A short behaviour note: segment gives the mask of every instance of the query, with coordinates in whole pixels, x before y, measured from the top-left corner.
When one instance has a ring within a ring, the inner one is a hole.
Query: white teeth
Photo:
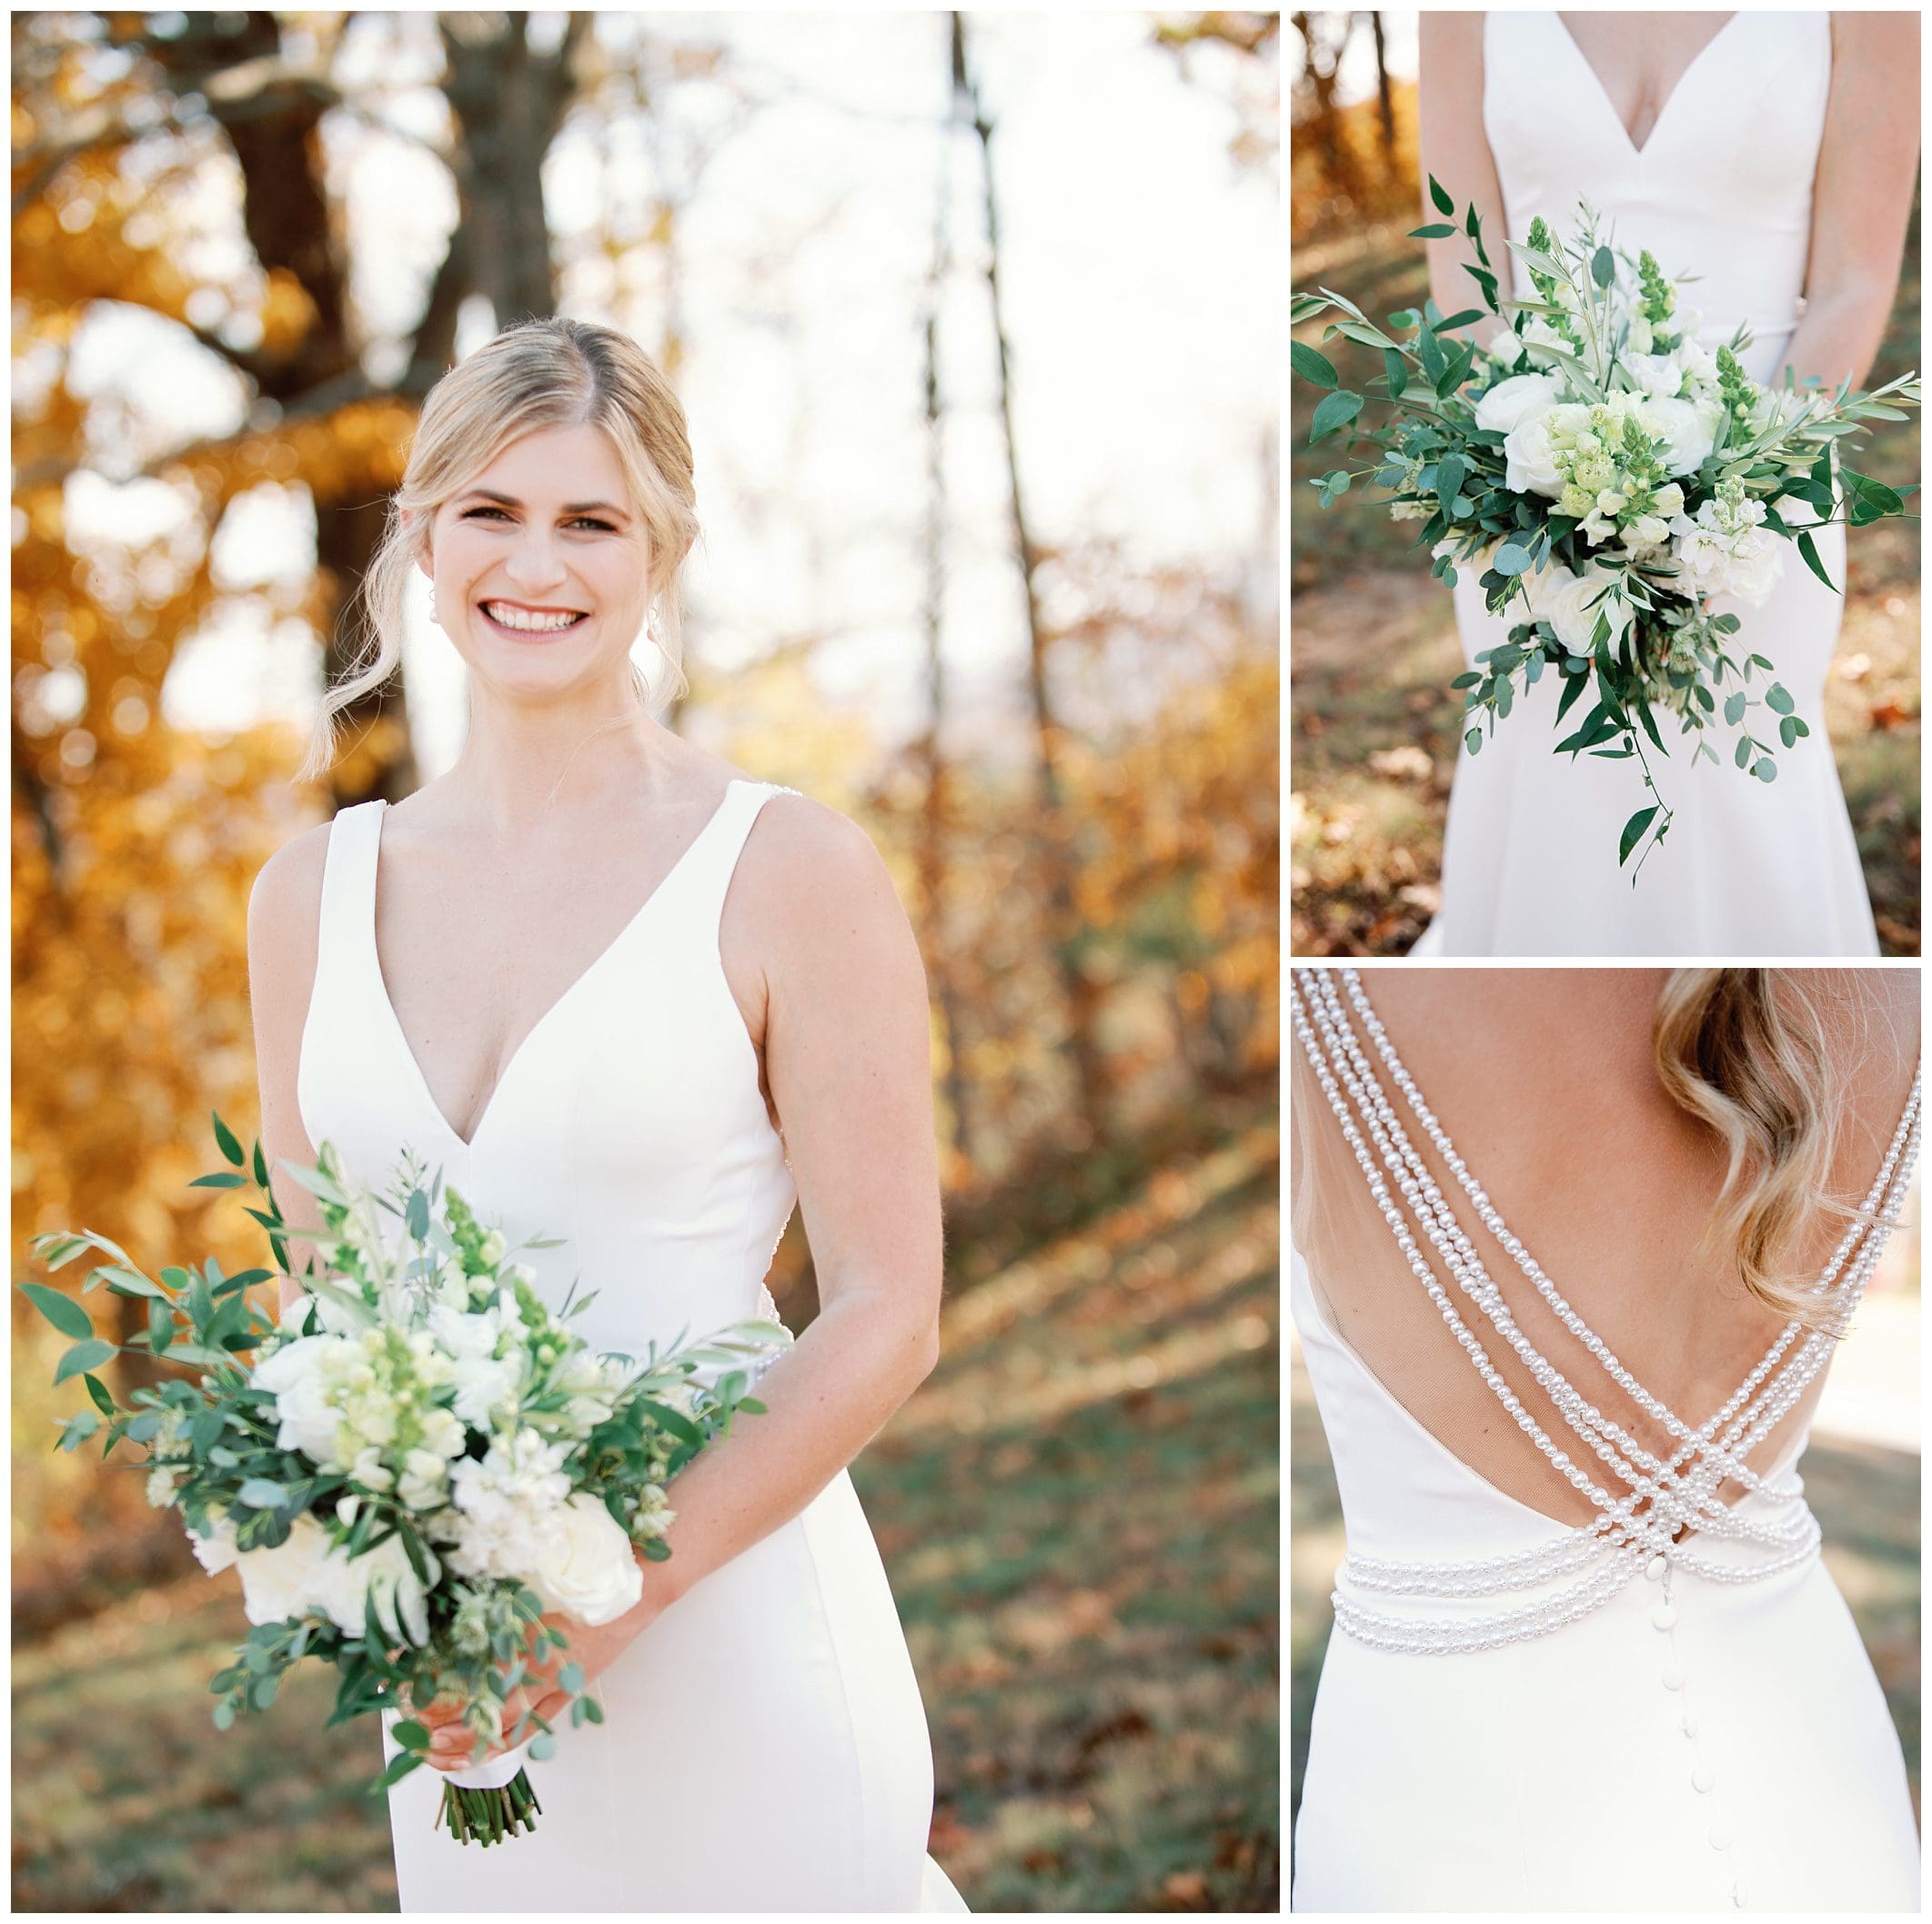
[[[558,631],[572,627],[584,617],[576,613],[538,614],[497,603],[483,603],[485,610],[492,620],[508,628],[530,631]]]

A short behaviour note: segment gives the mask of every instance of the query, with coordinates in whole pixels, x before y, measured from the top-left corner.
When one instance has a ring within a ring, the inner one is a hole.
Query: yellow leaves
[[[270,270],[257,317],[261,330],[261,350],[274,358],[292,355],[316,322],[317,315],[313,301],[294,275],[283,267]]]

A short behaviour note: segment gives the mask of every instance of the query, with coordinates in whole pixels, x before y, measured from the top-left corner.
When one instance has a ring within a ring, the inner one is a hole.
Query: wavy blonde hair
[[[401,662],[403,602],[410,571],[425,552],[433,515],[510,444],[535,430],[559,426],[595,425],[609,436],[626,477],[631,501],[649,542],[652,594],[659,603],[653,640],[670,674],[666,698],[682,691],[681,617],[677,589],[684,556],[697,531],[692,457],[683,409],[668,379],[632,338],[606,326],[553,317],[511,326],[443,377],[425,398],[402,482],[389,502],[387,527],[361,583],[357,646],[346,672],[327,690],[300,779],[316,779],[334,760],[341,710],[387,681]],[[650,683],[634,663],[631,684],[641,704],[651,706]]]
[[[1652,1033],[1655,1067],[1667,1093],[1685,1110],[1716,1130],[1728,1151],[1728,1163],[1711,1232],[1714,1242],[1731,1244],[1746,1290],[1781,1315],[1814,1329],[1831,1327],[1836,1307],[1829,1294],[1819,1296],[1796,1267],[1804,1231],[1821,1211],[1863,1221],[1861,1213],[1834,1197],[1829,1189],[1843,1110],[1846,1051],[1832,1049],[1818,989],[1802,972],[1754,969],[1675,970],[1661,993]],[[1861,1005],[1846,996],[1845,1010],[1855,1014]]]

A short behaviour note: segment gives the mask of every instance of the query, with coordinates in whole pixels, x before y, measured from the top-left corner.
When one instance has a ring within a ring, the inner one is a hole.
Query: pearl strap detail
[[[1472,1652],[1550,1633],[1602,1607],[1641,1570],[1663,1580],[1664,1600],[1654,1613],[1658,1631],[1675,1630],[1669,1576],[1677,1570],[1719,1584],[1756,1581],[1801,1565],[1816,1553],[1820,1532],[1795,1479],[1768,1484],[1744,1461],[1805,1394],[1845,1330],[1898,1217],[1919,1149],[1922,1072],[1915,1081],[1877,1177],[1811,1292],[1832,1297],[1828,1327],[1813,1332],[1794,1318],[1719,1411],[1694,1428],[1645,1387],[1562,1295],[1482,1190],[1398,1058],[1353,968],[1292,971],[1290,994],[1293,1029],[1380,1211],[1410,1267],[1472,1365],[1519,1429],[1600,1514],[1537,1549],[1466,1563],[1399,1563],[1347,1555],[1332,1599],[1338,1627],[1372,1648],[1422,1654]],[[1414,1146],[1380,1077],[1385,1073],[1487,1230],[1608,1378],[1675,1440],[1674,1454],[1662,1459],[1580,1393],[1520,1328],[1431,1171]],[[1446,1289],[1423,1243],[1496,1337],[1509,1345],[1546,1395],[1587,1460],[1574,1458],[1522,1404]],[[1512,1596],[1516,1604],[1487,1616],[1395,1617],[1365,1607],[1357,1595],[1451,1599]],[[1686,1527],[1711,1543],[1737,1545],[1736,1561],[1679,1546],[1675,1537]],[[1729,1480],[1761,1500],[1748,1516],[1725,1504],[1716,1493]],[[1564,1588],[1523,1597],[1565,1578]]]

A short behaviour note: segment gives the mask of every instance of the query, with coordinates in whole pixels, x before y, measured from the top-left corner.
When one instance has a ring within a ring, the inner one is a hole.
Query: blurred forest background
[[[1291,952],[1301,956],[1404,954],[1438,908],[1442,831],[1461,730],[1462,700],[1447,685],[1463,668],[1450,601],[1406,529],[1365,495],[1322,510],[1310,484],[1333,459],[1307,443],[1319,390],[1294,381],[1290,407],[1291,685]],[[1338,289],[1375,319],[1428,297],[1424,244],[1405,237],[1424,217],[1417,160],[1414,13],[1334,12],[1289,15],[1292,286]],[[1884,953],[1919,953],[1920,579],[1918,521],[1892,519],[1852,535],[1842,637],[1828,677],[1826,720],[1848,802]],[[1916,195],[1901,284],[1868,387],[1920,367],[1919,207]],[[1859,468],[1897,487],[1919,482],[1919,421],[1912,419],[1858,439]],[[1322,343],[1323,319],[1306,324],[1296,337],[1321,348],[1356,390],[1379,369],[1369,350],[1340,338]]]
[[[1278,1909],[1278,15],[812,15],[46,12],[14,15],[13,862],[15,1276],[34,1233],[86,1224],[153,1266],[199,1252],[247,1267],[258,1238],[232,1203],[185,1185],[209,1163],[211,1109],[249,1133],[257,1112],[243,942],[249,884],[273,849],[343,804],[407,792],[454,754],[463,706],[446,642],[418,630],[402,684],[353,717],[356,743],[322,790],[291,779],[425,390],[503,319],[558,309],[628,327],[679,380],[699,448],[699,521],[679,729],[857,816],[886,852],[920,932],[931,981],[949,1224],[949,1300],[941,1370],[857,1467],[931,1708],[939,1783],[932,1847],[975,1909]],[[58,1339],[15,1298],[13,1491],[15,1906],[25,1909],[389,1909],[396,1903],[372,1728],[325,1732],[326,1677],[224,1738],[211,1728],[205,1682],[245,1629],[232,1578],[208,1581],[126,1470],[49,1449],[77,1385],[48,1389]],[[794,1325],[811,1315],[812,1284],[795,1224],[773,1282]]]

